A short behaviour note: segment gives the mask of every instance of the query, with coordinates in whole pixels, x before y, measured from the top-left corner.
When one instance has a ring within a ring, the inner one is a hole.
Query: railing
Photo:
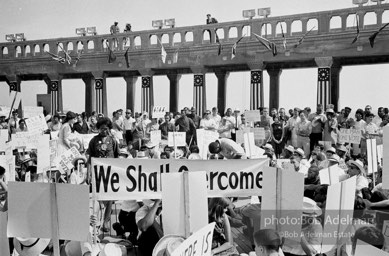
[[[165,46],[172,47],[198,47],[205,46],[211,42],[215,42],[216,32],[221,42],[232,42],[242,36],[249,38],[252,32],[259,34],[268,38],[278,38],[282,36],[281,27],[286,37],[299,36],[312,29],[311,35],[325,35],[331,33],[338,33],[345,32],[349,30],[355,30],[355,16],[358,15],[360,31],[374,29],[382,25],[384,16],[389,22],[389,4],[383,4],[379,5],[359,7],[336,10],[293,15],[220,23],[214,24],[172,28],[155,30],[140,31],[125,33],[121,33],[114,35],[101,35],[51,39],[15,42],[4,43],[0,43],[0,60],[25,59],[29,59],[47,57],[46,51],[56,54],[66,51],[79,51],[83,49],[84,54],[93,53],[99,53],[108,51],[108,46],[115,51],[125,51],[128,47],[132,51],[144,51],[156,49],[160,48],[159,41]],[[375,17],[375,22],[365,26],[365,20],[366,16]]]

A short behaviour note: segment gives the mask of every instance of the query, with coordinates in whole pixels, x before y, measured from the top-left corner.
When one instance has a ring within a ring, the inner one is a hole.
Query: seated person
[[[135,220],[135,216],[137,211],[140,207],[136,200],[124,200],[121,206],[121,211],[120,209],[118,220],[119,218],[119,223],[115,223],[113,224],[113,228],[117,232],[117,236],[124,236],[126,232],[130,233],[128,237],[129,240],[134,244],[136,243],[137,239],[138,232],[138,228]]]
[[[261,229],[254,234],[255,250],[257,256],[282,256],[284,255],[281,248],[283,243],[281,238],[279,234],[275,230],[271,229]]]

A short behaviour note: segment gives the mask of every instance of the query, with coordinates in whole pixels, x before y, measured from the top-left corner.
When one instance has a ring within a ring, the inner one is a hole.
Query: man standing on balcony
[[[211,14],[207,14],[206,24],[211,24],[218,23],[218,22],[215,18],[211,17]]]
[[[110,31],[111,35],[114,35],[120,33],[120,30],[118,26],[118,22],[116,20],[112,26],[111,24]],[[115,38],[113,41],[114,45],[113,45],[116,50],[118,47],[118,40]]]

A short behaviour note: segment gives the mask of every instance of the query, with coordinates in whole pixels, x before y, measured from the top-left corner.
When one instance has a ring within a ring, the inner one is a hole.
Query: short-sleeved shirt
[[[314,112],[316,113],[311,113],[308,118],[308,119],[312,124],[312,133],[322,133],[323,127],[324,129],[324,124],[327,118],[326,117],[323,113],[318,114],[318,113]]]
[[[128,118],[124,118],[123,122],[124,128],[125,131],[130,130],[131,130],[134,128],[134,124],[136,121],[134,118],[130,117],[131,118],[126,119]]]
[[[243,148],[238,144],[234,141],[230,139],[224,138],[222,138],[218,140],[220,144],[221,148],[221,150],[220,154],[224,156],[224,157],[228,159],[232,159],[234,155],[245,155],[245,152]]]

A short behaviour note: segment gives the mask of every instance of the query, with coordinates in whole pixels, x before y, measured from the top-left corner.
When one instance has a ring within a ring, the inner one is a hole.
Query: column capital
[[[127,76],[123,76],[123,79],[127,82],[132,82],[136,81],[135,82],[137,81],[139,76],[125,75]]]
[[[205,74],[207,71],[207,69],[203,66],[191,66],[190,68],[194,74]]]
[[[266,69],[266,70],[270,77],[271,76],[280,76],[282,72],[282,69],[280,68],[269,68],[271,69]]]
[[[333,61],[333,57],[328,56],[326,57],[316,57],[315,59],[316,65],[320,68],[329,68],[333,65],[334,59]]]
[[[230,73],[229,71],[222,69],[215,69],[214,71],[215,75],[219,78],[219,77],[222,78],[228,78],[228,77]]]
[[[51,81],[52,80],[62,80],[63,77],[57,73],[49,73],[44,76]]]
[[[262,61],[251,61],[253,62],[248,62],[247,64],[250,70],[264,70],[266,68],[266,64]]]
[[[182,75],[175,72],[176,73],[167,73],[166,76],[167,76],[169,80],[180,80],[182,76]]]
[[[6,80],[8,84],[13,83],[20,83],[21,81],[21,80],[20,76],[16,75],[6,75]]]
[[[139,69],[138,71],[141,75],[142,76],[153,76],[155,73],[156,72],[151,69]]]
[[[94,78],[105,78],[106,76],[107,75],[103,72],[99,71],[92,71],[91,73]]]

